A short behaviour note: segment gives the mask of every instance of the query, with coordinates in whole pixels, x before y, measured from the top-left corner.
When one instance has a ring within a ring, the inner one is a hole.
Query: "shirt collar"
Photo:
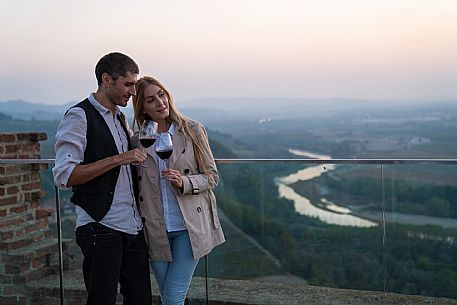
[[[95,99],[94,95],[95,94],[91,93],[88,98],[90,102],[100,113],[104,115],[112,112],[108,109]],[[117,105],[115,107],[115,113],[113,114],[117,115],[119,113],[119,109]]]
[[[175,125],[172,123],[170,126],[168,131],[166,132],[170,133],[171,136],[175,135],[174,134],[175,129]]]

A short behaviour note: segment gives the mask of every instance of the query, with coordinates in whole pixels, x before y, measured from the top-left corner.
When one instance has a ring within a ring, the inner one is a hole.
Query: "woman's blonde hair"
[[[134,129],[135,123],[136,123],[138,127],[141,126],[144,120],[151,119],[146,113],[143,113],[144,95],[145,89],[150,85],[155,85],[163,90],[168,99],[169,115],[167,119],[169,122],[174,124],[176,129],[181,131],[184,135],[192,141],[195,155],[199,169],[202,173],[206,174],[207,170],[204,166],[203,158],[208,158],[201,146],[204,141],[208,141],[203,130],[196,131],[195,128],[201,128],[201,127],[193,125],[190,120],[181,114],[176,108],[174,104],[173,99],[170,93],[160,81],[150,76],[144,76],[138,80],[135,86],[136,90],[136,94],[133,98],[134,118],[132,129]]]

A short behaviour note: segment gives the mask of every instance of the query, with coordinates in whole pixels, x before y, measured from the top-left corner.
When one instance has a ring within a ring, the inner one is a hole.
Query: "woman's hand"
[[[183,187],[183,180],[181,175],[179,171],[174,169],[166,168],[168,169],[164,169],[162,172],[163,177],[167,178],[172,184],[173,185],[180,189]]]

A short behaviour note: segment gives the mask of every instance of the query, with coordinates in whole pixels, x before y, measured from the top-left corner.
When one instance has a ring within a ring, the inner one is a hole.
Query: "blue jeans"
[[[173,259],[171,262],[165,261],[157,261],[151,262],[151,266],[158,285],[163,305],[183,305],[188,291],[192,276],[199,261],[193,258],[189,235],[187,230],[181,230],[179,231],[169,232],[167,233]]]
[[[138,235],[133,235],[117,231],[97,223],[93,222],[76,228],[76,241],[81,249],[84,256],[83,265],[83,270],[84,280],[88,296],[86,305],[114,305],[116,301],[118,283],[120,283],[120,291],[123,296],[123,305],[150,305],[152,302],[147,250],[147,245],[144,238],[143,231],[139,231]]]

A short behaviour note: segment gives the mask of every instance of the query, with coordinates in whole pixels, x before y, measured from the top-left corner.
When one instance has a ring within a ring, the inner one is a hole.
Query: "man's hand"
[[[147,153],[141,150],[141,149],[136,148],[132,150],[131,150],[119,155],[119,159],[120,165],[124,165],[134,163],[141,163],[145,161],[147,157]]]

